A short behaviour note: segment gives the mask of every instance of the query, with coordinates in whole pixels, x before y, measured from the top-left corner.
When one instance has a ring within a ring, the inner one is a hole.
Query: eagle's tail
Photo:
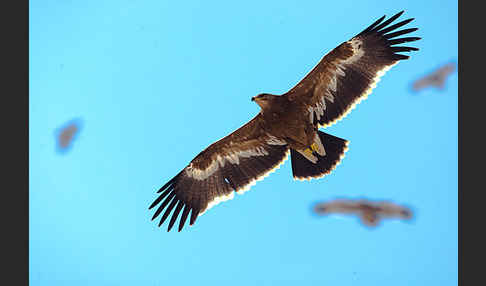
[[[325,155],[322,156],[313,151],[313,155],[317,157],[317,162],[313,163],[296,150],[291,149],[291,156],[292,170],[294,179],[298,179],[303,180],[303,179],[320,178],[330,173],[339,163],[344,156],[344,154],[347,150],[349,141],[318,131],[318,134],[325,150]]]

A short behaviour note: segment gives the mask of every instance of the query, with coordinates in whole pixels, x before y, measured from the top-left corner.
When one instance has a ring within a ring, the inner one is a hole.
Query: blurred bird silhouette
[[[325,215],[334,213],[337,214],[342,214],[355,215],[359,216],[363,224],[370,227],[375,227],[379,225],[380,220],[387,218],[412,219],[412,213],[410,209],[387,201],[382,201],[374,202],[363,199],[356,200],[348,199],[337,199],[335,200],[316,204],[314,208],[314,213]]]
[[[62,152],[67,152],[71,146],[74,139],[79,132],[81,128],[81,122],[78,118],[69,122],[59,129],[56,133],[57,145],[59,152],[64,153]]]
[[[435,87],[441,90],[445,89],[445,83],[449,75],[451,75],[455,70],[455,63],[449,63],[442,66],[426,76],[414,81],[412,88],[415,91],[419,91],[429,87]]]

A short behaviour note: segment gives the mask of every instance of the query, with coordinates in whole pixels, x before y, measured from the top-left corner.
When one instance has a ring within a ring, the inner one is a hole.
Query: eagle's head
[[[256,96],[251,98],[251,100],[256,102],[262,109],[264,109],[270,105],[274,98],[276,98],[276,96],[271,94],[263,93],[261,93]]]

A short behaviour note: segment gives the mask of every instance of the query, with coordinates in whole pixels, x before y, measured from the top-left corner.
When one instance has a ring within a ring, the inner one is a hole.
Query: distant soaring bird
[[[323,215],[336,213],[339,214],[348,214],[360,216],[362,222],[367,226],[372,227],[376,227],[382,219],[389,218],[412,219],[412,211],[406,207],[402,206],[386,201],[373,202],[365,199],[354,200],[350,199],[338,199],[329,202],[319,203],[314,207],[314,211],[319,214],[323,214]]]
[[[319,178],[331,172],[343,157],[347,149],[348,141],[319,131],[318,127],[327,127],[341,119],[358,103],[369,95],[381,76],[396,63],[410,57],[399,53],[419,50],[413,47],[393,46],[399,44],[419,40],[419,37],[396,37],[418,30],[415,28],[394,31],[414,19],[408,19],[389,26],[403,11],[386,20],[384,16],[357,35],[340,45],[324,56],[314,69],[289,91],[281,95],[275,95],[263,93],[252,98],[261,108],[261,112],[250,121],[229,135],[212,144],[200,153],[178,174],[158,190],[159,197],[150,205],[149,209],[159,205],[151,220],[156,218],[165,209],[159,224],[160,227],[174,209],[168,227],[169,232],[182,210],[178,231],[181,231],[190,213],[190,225],[194,224],[197,217],[218,203],[233,198],[235,190],[240,195],[258,180],[262,179],[277,168],[291,155],[292,172],[295,179]]]
[[[455,70],[455,63],[449,63],[444,65],[427,75],[419,79],[414,82],[412,87],[414,91],[419,91],[426,88],[431,87],[435,87],[441,90],[443,90],[445,86],[445,82],[451,73],[452,74]]]
[[[71,146],[74,139],[77,133],[79,133],[80,129],[81,121],[78,119],[76,119],[71,122],[70,122],[61,128],[56,132],[57,144],[59,151],[64,152],[66,152]]]

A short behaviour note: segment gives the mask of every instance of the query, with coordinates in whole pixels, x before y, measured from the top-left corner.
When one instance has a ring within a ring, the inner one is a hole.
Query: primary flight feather
[[[384,16],[355,36],[332,50],[294,87],[283,95],[261,94],[252,98],[261,108],[261,112],[250,121],[229,135],[212,144],[200,153],[181,171],[158,191],[159,195],[149,208],[157,207],[152,220],[162,214],[159,226],[172,214],[168,226],[169,232],[181,213],[178,230],[180,232],[189,217],[189,224],[193,225],[198,217],[217,203],[233,198],[235,192],[241,194],[257,181],[263,178],[282,164],[290,154],[294,179],[304,179],[319,178],[331,172],[341,160],[347,149],[348,141],[319,131],[318,128],[329,126],[344,117],[352,108],[369,94],[385,71],[400,61],[410,57],[399,53],[419,50],[417,48],[395,45],[419,40],[419,37],[398,37],[417,30],[416,28],[396,30],[414,19],[409,19],[390,25],[395,20],[403,13],[403,11],[385,20]]]

